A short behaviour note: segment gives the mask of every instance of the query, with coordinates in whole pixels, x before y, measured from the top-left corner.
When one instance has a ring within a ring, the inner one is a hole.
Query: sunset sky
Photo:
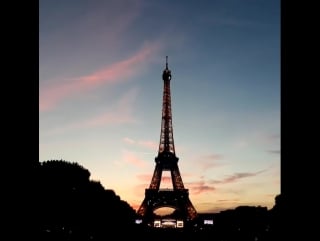
[[[272,209],[275,197],[280,191],[280,0],[204,0],[200,1],[138,0],[55,0],[40,0],[39,8],[39,161],[62,160],[78,163],[90,171],[92,180],[99,181],[107,189],[112,189],[136,210],[144,199],[144,190],[149,186],[155,165],[154,159],[157,155],[160,136],[163,82],[161,73],[165,67],[165,56],[169,55],[169,68],[172,72],[171,89],[174,140],[179,167],[185,187],[189,189],[190,199],[198,212],[215,212],[243,205],[265,206]],[[170,188],[171,184],[164,179],[160,188]]]

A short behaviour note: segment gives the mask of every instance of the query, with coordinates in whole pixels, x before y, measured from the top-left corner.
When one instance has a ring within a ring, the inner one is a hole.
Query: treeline
[[[118,231],[120,227],[125,230],[130,230],[134,224],[135,216],[135,211],[127,202],[122,200],[113,190],[105,189],[100,182],[90,180],[90,172],[80,165],[76,163],[72,163],[62,160],[52,160],[36,164],[33,179],[34,180],[36,209],[34,213],[36,222],[36,234],[40,236],[40,240],[102,240],[114,235],[121,236]]]
[[[258,241],[280,240],[281,223],[279,222],[281,219],[280,204],[276,203],[274,207],[270,210],[267,209],[267,207],[244,206],[240,206],[234,209],[226,210],[221,212],[214,215],[214,224],[212,229],[206,230],[201,234],[214,237],[218,240],[225,240],[229,241],[242,240],[260,240]],[[276,197],[279,201],[281,197],[280,195]]]
[[[61,241],[68,240],[73,241],[90,240],[129,239],[143,238],[155,240],[176,240],[184,237],[196,240],[222,240],[226,241],[245,240],[279,240],[283,222],[283,210],[285,209],[283,196],[279,195],[275,198],[275,206],[270,210],[264,207],[250,207],[244,206],[214,214],[209,214],[214,220],[214,224],[211,228],[203,224],[204,217],[200,218],[192,228],[177,232],[173,230],[154,230],[135,224],[136,212],[127,202],[123,200],[111,189],[105,189],[100,182],[91,180],[89,171],[77,163],[73,163],[62,160],[52,160],[35,164],[31,173],[32,185],[30,212],[32,216],[27,218],[33,221],[34,240],[57,240]]]

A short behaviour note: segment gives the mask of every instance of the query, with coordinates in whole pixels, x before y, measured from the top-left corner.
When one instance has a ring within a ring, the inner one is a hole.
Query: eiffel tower
[[[166,67],[163,72],[162,77],[164,82],[163,97],[162,116],[160,140],[158,155],[155,159],[155,168],[149,188],[145,190],[145,197],[140,207],[137,212],[145,221],[149,221],[153,219],[153,211],[162,207],[172,207],[179,213],[184,220],[189,221],[193,220],[197,215],[197,213],[189,198],[189,191],[184,186],[177,163],[179,159],[176,155],[173,136],[172,119],[171,102],[170,83],[171,77],[171,72],[168,68],[168,56],[166,56]],[[164,189],[166,190],[159,189],[163,170],[164,171],[170,171],[173,189]]]

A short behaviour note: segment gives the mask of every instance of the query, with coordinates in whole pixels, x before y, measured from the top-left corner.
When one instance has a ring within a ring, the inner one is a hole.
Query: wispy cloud
[[[123,143],[124,141],[125,143],[130,145],[134,145],[146,148],[155,152],[156,152],[156,151],[158,147],[158,143],[157,143],[153,141],[136,140],[133,139],[128,137],[124,137],[123,139]]]
[[[213,161],[217,160],[221,160],[223,158],[222,155],[218,154],[212,154],[208,155],[205,155],[201,157],[205,160]]]
[[[244,140],[241,140],[237,142],[233,145],[237,148],[242,148],[240,149],[244,148],[247,148],[249,145],[248,141]]]
[[[156,151],[158,147],[158,143],[157,143],[153,141],[139,141],[138,144],[139,145],[143,147],[145,147],[151,150]]]
[[[130,164],[136,167],[141,168],[145,167],[146,166],[146,162],[143,160],[142,160],[133,153],[128,151],[123,151],[123,157],[122,157],[124,161],[125,162]]]
[[[123,141],[126,143],[130,144],[134,144],[136,142],[134,140],[127,137],[126,137],[122,139],[124,140]]]
[[[225,178],[221,180],[213,180],[209,181],[209,183],[214,184],[223,184],[232,183],[244,178],[251,177],[255,176],[261,173],[265,172],[265,170],[261,170],[261,171],[250,173],[236,173],[232,175],[228,176]]]
[[[193,195],[199,195],[206,192],[211,192],[216,190],[215,187],[212,186],[207,184],[203,181],[199,181],[195,182],[192,182],[188,183],[188,187],[191,191]]]
[[[133,113],[133,103],[134,103],[138,93],[138,90],[135,88],[126,92],[118,101],[115,105],[112,111],[109,111],[93,117],[89,119],[76,122],[60,127],[55,128],[48,131],[45,134],[49,135],[62,133],[63,132],[72,130],[77,129],[81,129],[109,125],[129,123],[134,123],[136,120],[132,113]]]
[[[86,92],[90,91],[102,85],[113,85],[124,81],[137,74],[141,68],[142,64],[147,61],[147,58],[154,53],[161,46],[157,43],[145,45],[141,50],[134,55],[124,60],[115,63],[102,69],[96,71],[90,74],[60,81],[60,84],[42,89],[40,89],[39,104],[39,111],[48,111],[58,106],[57,105],[61,102],[66,99],[71,98],[80,94]]]
[[[269,139],[274,140],[280,140],[281,136],[280,134],[272,134],[268,136]]]
[[[136,176],[138,180],[146,182],[150,182],[152,177],[152,175],[148,174],[140,174]]]
[[[266,152],[273,154],[279,154],[282,152],[279,150],[269,150]]]
[[[211,154],[209,155],[204,155],[197,158],[198,160],[197,162],[200,167],[201,165],[202,170],[204,171],[214,167],[221,166],[222,164],[216,161],[223,159],[223,156],[219,154]]]

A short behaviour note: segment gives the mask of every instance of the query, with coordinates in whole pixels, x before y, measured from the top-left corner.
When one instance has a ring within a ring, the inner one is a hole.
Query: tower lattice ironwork
[[[188,189],[185,189],[178,166],[178,156],[176,158],[173,134],[172,120],[171,97],[170,88],[171,72],[168,68],[168,58],[166,55],[166,67],[163,72],[162,77],[164,83],[163,96],[162,115],[160,139],[158,154],[155,160],[156,165],[149,188],[145,189],[145,197],[140,207],[136,213],[148,220],[152,219],[153,211],[161,207],[171,207],[177,210],[185,220],[193,220],[197,215],[197,213],[189,198],[189,193]],[[173,189],[160,189],[160,185],[163,171],[170,171]]]

